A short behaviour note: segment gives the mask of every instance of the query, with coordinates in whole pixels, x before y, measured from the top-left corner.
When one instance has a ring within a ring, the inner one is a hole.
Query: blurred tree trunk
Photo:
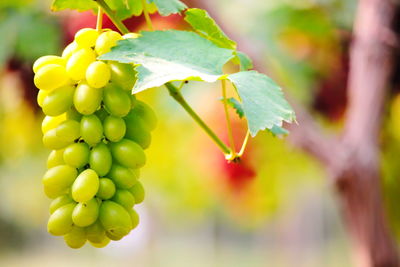
[[[355,265],[359,267],[386,267],[399,266],[399,262],[396,244],[389,232],[382,202],[380,182],[381,178],[379,156],[379,135],[381,127],[383,108],[394,64],[395,50],[399,46],[396,33],[393,29],[397,16],[398,6],[395,1],[387,0],[360,0],[355,20],[352,46],[350,54],[350,69],[348,87],[348,103],[344,130],[341,137],[331,137],[324,134],[311,115],[299,105],[294,104],[298,117],[299,125],[291,126],[291,139],[293,143],[313,155],[324,164],[338,193],[338,198],[341,203],[344,217],[352,242]],[[262,57],[263,51],[248,40],[239,36],[231,29],[219,21],[226,32],[238,42],[239,48],[251,55],[256,55],[255,67],[261,69],[264,63],[259,61]],[[212,1],[201,1],[191,0],[193,5],[205,8],[218,20],[217,14],[213,14]]]

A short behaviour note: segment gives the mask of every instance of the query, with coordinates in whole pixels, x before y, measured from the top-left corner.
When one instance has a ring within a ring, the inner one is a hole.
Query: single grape
[[[106,246],[110,243],[110,239],[106,237],[102,240],[104,241],[98,242],[94,242],[90,241],[90,244],[94,247],[98,248],[102,248]]]
[[[113,164],[107,176],[113,181],[117,188],[123,189],[127,189],[130,188],[136,183],[140,173],[138,169],[134,169],[134,170],[127,168],[117,164]]]
[[[106,233],[106,237],[110,239],[110,240],[117,241],[121,240],[125,235],[128,235],[126,234],[116,234],[110,231],[107,231]]]
[[[54,213],[57,209],[61,207],[71,203],[75,203],[71,197],[67,195],[63,195],[58,197],[51,202],[49,210],[50,214]]]
[[[101,178],[99,181],[99,189],[96,195],[98,197],[105,200],[110,198],[113,197],[116,191],[116,189],[115,185],[111,179],[105,178]]]
[[[73,99],[74,106],[78,112],[85,115],[89,115],[92,114],[100,107],[103,96],[103,92],[101,89],[97,89],[90,86],[86,83],[82,82],[77,86]]]
[[[111,200],[118,204],[119,204],[125,208],[127,210],[132,209],[135,203],[135,199],[132,194],[128,190],[124,189],[120,189],[116,190],[115,194]]]
[[[62,188],[55,186],[44,186],[44,191],[45,195],[51,199],[55,199],[61,196],[68,194],[69,188]]]
[[[62,122],[66,120],[66,114],[61,114],[61,115],[53,117],[49,116],[45,116],[45,117],[42,122],[41,129],[42,127],[42,133],[44,133],[44,134],[48,131],[55,128]]]
[[[134,114],[136,114],[140,119],[141,117],[147,128],[149,131],[153,131],[156,128],[157,124],[157,117],[153,109],[147,104],[142,101],[138,100],[137,99],[134,109],[130,112]]]
[[[107,200],[102,202],[99,213],[99,219],[104,228],[107,232],[117,236],[124,236],[128,234],[132,228],[132,224],[131,219],[129,214],[123,207],[116,203],[112,201]]]
[[[108,63],[110,67],[111,71],[111,81],[119,86],[124,90],[131,91],[136,81],[136,76],[137,74],[135,70],[134,71],[134,66],[130,64],[126,64],[112,61]]]
[[[63,156],[64,150],[52,150],[48,157],[47,162],[47,168],[49,169],[56,166],[63,165],[65,164],[63,158]]]
[[[96,60],[96,55],[94,51],[92,49],[88,48],[81,48],[81,49],[72,54],[68,60],[66,66],[66,70],[70,78],[74,80],[81,80],[85,78],[86,70],[90,64]]]
[[[108,147],[104,143],[100,143],[92,149],[90,153],[89,164],[90,164],[90,168],[97,172],[99,176],[103,176],[107,174],[110,170],[112,163],[112,157]]]
[[[80,123],[74,120],[67,120],[59,124],[56,129],[56,135],[62,140],[68,142],[73,142],[79,138],[80,136]]]
[[[85,143],[74,143],[65,148],[65,150],[63,153],[63,159],[65,163],[73,167],[77,168],[81,168],[88,164],[89,160],[90,151],[89,146]]]
[[[87,69],[86,72],[86,78],[87,82],[91,87],[95,88],[99,88],[103,87],[107,85],[110,79],[111,74],[110,67],[105,63],[101,61],[96,61],[92,63],[91,63]]]
[[[45,147],[52,150],[58,150],[64,148],[70,144],[72,142],[65,141],[58,137],[56,133],[56,129],[51,129],[44,134],[42,140]]]
[[[126,131],[126,127],[125,122],[122,118],[110,115],[110,116],[106,117],[103,123],[104,134],[107,139],[113,142],[117,142],[121,140],[125,135]]]
[[[59,188],[63,189],[68,188],[73,184],[75,179],[77,176],[77,170],[74,168],[70,166],[66,165],[61,165],[52,168],[47,171],[43,177],[42,182],[44,186]]]
[[[99,205],[97,199],[93,198],[88,201],[84,203],[79,203],[76,205],[72,214],[72,219],[74,224],[81,227],[85,227],[90,225],[92,224],[97,220],[99,212]]]
[[[145,197],[145,192],[142,183],[138,181],[137,183],[130,188],[128,189],[133,196],[134,196],[135,200],[135,204],[139,204],[142,203]]]
[[[62,206],[52,213],[49,219],[47,228],[49,233],[53,235],[58,236],[64,235],[71,231],[73,226],[72,217],[72,213],[74,208],[76,204],[75,203],[72,203]]]
[[[34,77],[34,83],[36,87],[42,90],[52,90],[63,86],[67,84],[69,80],[65,67],[57,64],[49,64],[44,66],[39,69],[38,70]]]
[[[73,54],[80,49],[80,48],[76,42],[73,42],[66,46],[67,47],[63,50],[61,58],[62,57],[65,61],[69,61],[68,60],[71,56]]]
[[[136,143],[130,140],[126,139],[122,139],[122,140],[116,143],[111,143],[110,146],[112,155],[115,160],[122,165],[129,168],[139,168],[145,165],[146,160],[146,156],[142,148]]]
[[[82,28],[84,29],[80,29],[75,35],[75,42],[81,47],[85,47],[87,48],[94,47],[96,43],[96,41],[99,35],[98,31],[96,29],[88,28]]]
[[[131,108],[131,100],[130,98],[124,91],[113,84],[108,84],[104,89],[103,97],[103,101],[106,109],[109,113],[115,116],[122,117],[126,116],[129,112]]]
[[[43,103],[46,96],[48,95],[49,91],[41,90],[40,89],[37,95],[37,102],[40,107],[43,107]]]
[[[96,221],[96,222],[86,228],[87,239],[91,242],[96,243],[100,243],[104,241],[105,239],[109,239],[106,236],[105,231],[99,220]]]
[[[99,178],[96,172],[90,169],[86,169],[78,175],[78,176],[74,182],[71,189],[72,191],[72,197],[75,201],[80,202],[86,202],[93,198],[96,194],[98,190],[99,186]]]
[[[57,116],[67,111],[71,108],[73,101],[73,97],[75,89],[75,87],[71,86],[66,86],[59,88],[50,92],[44,99],[42,106],[43,111],[46,115],[51,116]]]
[[[85,229],[82,228],[77,226],[73,226],[70,232],[65,235],[64,236],[65,243],[71,248],[76,249],[80,248],[87,242],[86,235]]]
[[[110,51],[112,47],[116,45],[118,40],[122,39],[122,36],[118,33],[114,31],[107,31],[100,34],[96,41],[95,50],[99,56],[106,53]]]
[[[92,114],[93,115],[83,116],[81,120],[81,126],[80,130],[83,140],[91,146],[93,146],[100,142],[103,136],[103,129],[102,124],[100,120],[97,116]]]
[[[150,145],[152,140],[151,135],[148,129],[143,121],[138,115],[129,113],[129,117],[125,117],[126,127],[126,131],[125,138],[126,138],[135,142],[140,145],[143,149],[147,149]]]
[[[131,210],[128,210],[130,217],[131,217],[132,229],[135,229],[138,225],[140,220],[139,217],[138,213],[133,209],[129,209]]]

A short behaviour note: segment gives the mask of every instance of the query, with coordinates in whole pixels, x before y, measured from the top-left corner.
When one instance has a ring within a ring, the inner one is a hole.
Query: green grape
[[[42,129],[43,134],[44,134],[48,131],[55,128],[62,122],[67,119],[65,114],[61,114],[63,115],[55,116],[56,117],[47,116],[43,119],[41,127]]]
[[[114,31],[107,31],[100,34],[96,41],[95,50],[99,56],[106,53],[110,51],[112,47],[116,45],[118,40],[122,39],[122,36],[118,33]]]
[[[107,239],[105,232],[105,231],[99,220],[96,221],[96,222],[86,228],[87,239],[91,242],[96,243],[100,243]]]
[[[92,114],[100,107],[103,96],[103,92],[101,89],[97,89],[90,86],[86,83],[80,83],[77,87],[73,98],[73,102],[74,106],[78,112],[85,115],[89,115]]]
[[[133,209],[129,209],[131,210],[128,210],[130,217],[131,217],[132,229],[134,229],[138,226],[139,222],[140,221],[139,216],[135,210]]]
[[[157,117],[153,109],[147,104],[142,101],[138,100],[137,100],[134,108],[131,113],[135,113],[138,117],[142,118],[143,121],[147,127],[148,130],[151,131],[155,129],[157,125]]]
[[[73,226],[72,217],[72,213],[75,206],[75,203],[70,203],[59,208],[51,214],[50,219],[49,217],[47,228],[49,233],[53,235],[58,236],[64,235],[71,231]]]
[[[99,212],[99,206],[98,202],[96,198],[93,198],[88,201],[84,203],[78,203],[74,209],[73,213],[72,214],[72,219],[74,224],[81,227],[85,227],[88,226],[92,224],[97,220]]]
[[[47,95],[48,95],[49,91],[41,90],[40,89],[37,95],[37,102],[40,107],[44,106],[43,105],[44,100]]]
[[[135,204],[139,204],[142,203],[145,197],[145,193],[142,183],[138,181],[137,183],[130,188],[128,189],[133,196],[134,196],[135,200]]]
[[[108,177],[112,180],[117,188],[126,189],[130,188],[131,187],[136,183],[139,176],[139,169],[135,169],[133,170],[122,166],[117,164],[113,164],[109,173],[108,172]]]
[[[64,150],[52,150],[48,157],[47,162],[47,168],[49,169],[56,166],[63,165],[65,164],[63,158],[63,156]]]
[[[98,243],[94,242],[90,242],[90,244],[94,247],[98,248],[102,248],[106,246],[110,243],[110,239],[109,239],[106,237],[103,239],[104,240]]]
[[[132,209],[135,203],[135,199],[132,194],[128,190],[124,189],[120,189],[116,190],[115,194],[111,200],[118,204],[119,204],[125,208],[127,210]]]
[[[145,165],[146,159],[145,153],[141,147],[136,143],[130,140],[126,139],[122,139],[122,140],[116,143],[111,143],[110,146],[113,157],[117,162],[126,167],[131,168],[139,168]]]
[[[81,168],[88,164],[89,160],[90,151],[89,146],[85,143],[76,143],[69,145],[65,150],[63,154],[63,159],[65,163],[73,167],[77,168]]]
[[[34,73],[37,73],[39,69],[47,65],[54,64],[62,66],[66,65],[65,64],[65,60],[62,58],[58,56],[50,55],[46,55],[48,56],[43,56],[39,58],[35,61],[33,65],[33,69]]]
[[[106,232],[116,236],[124,236],[128,234],[132,228],[132,224],[131,219],[129,214],[123,207],[116,203],[112,201],[106,200],[101,204],[99,214],[99,219],[104,228]]]
[[[62,165],[51,168],[47,171],[43,177],[42,182],[44,186],[63,189],[68,188],[73,184],[75,179],[77,176],[77,170],[74,168],[70,166],[66,165]]]
[[[100,142],[103,137],[103,129],[102,124],[100,120],[97,116],[92,114],[93,115],[83,116],[81,120],[81,126],[80,130],[83,140],[91,146],[93,146]]]
[[[81,118],[82,118],[82,114],[79,113],[75,108],[76,107],[71,107],[71,109],[69,109],[66,113],[66,118],[70,120],[74,120],[80,122]]]
[[[105,200],[110,198],[113,197],[116,191],[116,189],[115,185],[111,179],[105,178],[101,178],[99,181],[99,189],[96,195],[98,197]]]
[[[126,234],[118,234],[120,235],[115,234],[112,232],[106,232],[106,237],[110,239],[110,240],[117,241],[121,240],[125,235],[128,235]]]
[[[85,245],[86,241],[87,241],[85,229],[82,228],[77,226],[73,226],[70,232],[65,235],[64,234],[64,239],[67,245],[71,248],[76,249],[80,248]]]
[[[134,114],[130,114],[129,117],[125,117],[126,127],[126,131],[125,138],[129,139],[135,142],[140,145],[143,149],[147,149],[150,145],[152,140],[151,135],[144,123],[143,121],[138,115]]]
[[[43,111],[46,115],[51,116],[57,116],[67,111],[71,108],[73,101],[73,97],[75,89],[75,87],[71,86],[66,86],[59,88],[50,92],[44,99],[42,106]]]
[[[78,175],[78,176],[74,182],[71,189],[72,193],[72,197],[75,201],[80,202],[86,202],[93,198],[96,194],[98,190],[99,186],[99,178],[96,172],[90,169],[86,169]]]
[[[73,54],[80,49],[80,48],[76,42],[73,42],[66,46],[67,47],[63,50],[61,58],[62,57],[66,62],[72,55]]]
[[[126,132],[126,127],[125,122],[122,118],[110,115],[110,116],[106,117],[103,123],[104,134],[107,139],[113,142],[117,142],[121,140],[124,136]]]
[[[63,195],[58,197],[51,202],[49,210],[50,212],[50,214],[52,214],[59,208],[63,206],[71,203],[75,203],[70,196],[66,195]]]
[[[54,64],[49,64],[40,68],[34,77],[34,83],[36,87],[42,90],[52,90],[63,86],[67,84],[69,80],[65,67],[60,65]]]
[[[45,195],[51,199],[56,199],[56,198],[66,194],[68,193],[69,188],[62,188],[55,186],[44,186],[44,191]]]
[[[98,88],[100,88],[106,86],[110,80],[111,74],[110,67],[105,63],[101,61],[96,61],[92,63],[91,63],[87,69],[86,72],[86,79],[88,83],[91,87]]]
[[[129,96],[121,89],[112,84],[108,84],[104,89],[103,100],[106,110],[111,114],[115,116],[122,117],[126,116],[129,112],[131,108],[131,100]]]
[[[92,49],[88,48],[82,48],[71,55],[67,62],[66,66],[66,70],[70,78],[74,80],[83,80],[85,77],[86,70],[90,64],[96,60],[96,55],[94,51]]]
[[[58,137],[56,133],[56,129],[51,129],[45,133],[42,139],[43,143],[46,148],[54,150],[58,150],[64,148],[70,144],[72,142],[69,142],[65,141]]]
[[[66,120],[58,125],[56,129],[56,135],[62,140],[68,142],[73,142],[78,139],[79,139],[80,135],[80,123],[74,120]]]
[[[103,176],[107,174],[109,171],[111,167],[112,163],[112,157],[108,147],[104,143],[100,143],[92,149],[90,155],[89,160],[90,168],[97,172],[99,176]]]
[[[136,71],[134,70],[134,66],[130,64],[125,64],[117,62],[112,61],[108,63],[110,67],[111,71],[111,81],[119,86],[124,90],[131,91],[136,81]]]
[[[96,43],[96,41],[99,35],[98,31],[96,29],[88,28],[82,28],[84,29],[80,29],[75,35],[75,42],[81,47],[85,47],[87,48],[94,47]]]

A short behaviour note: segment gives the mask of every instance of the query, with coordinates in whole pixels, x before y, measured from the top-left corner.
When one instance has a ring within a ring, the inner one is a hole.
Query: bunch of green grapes
[[[81,248],[88,240],[94,247],[104,247],[112,240],[120,240],[138,225],[139,219],[133,207],[144,200],[144,190],[139,180],[139,169],[145,165],[146,159],[144,151],[151,143],[151,131],[155,128],[156,118],[152,109],[145,103],[136,99],[130,92],[135,82],[135,73],[133,65],[96,60],[98,56],[108,52],[121,38],[136,38],[135,34],[121,35],[114,31],[106,30],[98,31],[94,29],[85,28],[78,31],[73,42],[66,47],[61,56],[43,56],[34,63],[33,69],[35,73],[34,83],[40,89],[37,100],[45,115],[42,125],[44,147],[52,150],[47,161],[48,170],[42,180],[46,195],[52,199],[48,224],[48,230],[52,235],[64,236],[65,241],[71,248]]]

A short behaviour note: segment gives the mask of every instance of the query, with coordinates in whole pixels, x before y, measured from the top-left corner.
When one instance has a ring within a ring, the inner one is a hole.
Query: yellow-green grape
[[[76,249],[80,248],[85,245],[86,241],[87,241],[85,229],[77,226],[73,226],[70,232],[65,235],[64,236],[65,243],[71,248]]]
[[[90,145],[91,146],[93,146],[100,142],[103,136],[103,129],[102,124],[100,120],[97,116],[92,114],[93,115],[83,116],[81,120],[81,135],[84,141]]]
[[[111,143],[110,145],[112,157],[120,164],[126,167],[136,169],[134,168],[139,168],[144,166],[146,161],[146,156],[142,148],[136,143],[130,140],[126,139],[122,139],[122,140],[116,143]]]
[[[61,165],[52,168],[47,171],[43,177],[42,182],[44,186],[53,188],[66,189],[70,187],[74,182],[76,177],[77,177],[77,170],[74,168],[70,166],[66,165]]]
[[[130,217],[131,217],[132,229],[134,229],[138,226],[139,222],[140,221],[139,216],[135,210],[133,209],[129,209],[131,210],[128,210]]]
[[[142,101],[138,100],[137,100],[134,108],[130,113],[128,116],[132,113],[135,114],[142,119],[148,130],[151,131],[155,129],[157,125],[157,117],[153,109],[147,104]]]
[[[138,38],[140,35],[136,33],[128,33],[124,35],[121,37],[124,39],[131,39]]]
[[[129,139],[135,142],[140,145],[143,149],[147,149],[150,145],[152,140],[150,132],[146,126],[144,122],[138,115],[131,112],[128,116],[124,118],[126,123],[126,131],[125,138]]]
[[[103,176],[107,174],[110,170],[112,163],[112,158],[111,153],[108,148],[106,144],[102,143],[100,143],[92,149],[90,153],[89,162],[90,168],[94,170],[99,176]]]
[[[72,217],[72,213],[74,208],[76,204],[75,203],[71,203],[66,205],[62,206],[52,213],[48,221],[48,223],[47,228],[49,233],[53,235],[58,236],[64,235],[71,231],[73,226]]]
[[[98,199],[93,198],[88,201],[84,203],[79,203],[76,205],[72,214],[72,219],[74,224],[81,227],[85,227],[90,225],[94,223],[97,220],[99,212],[99,204],[97,200]]]
[[[54,64],[64,66],[65,64],[65,60],[62,58],[58,56],[50,55],[46,55],[48,56],[43,56],[37,59],[33,65],[33,69],[34,73],[37,73],[40,68],[47,65]]]
[[[99,186],[99,178],[96,172],[90,169],[87,169],[82,172],[81,172],[73,183],[71,190],[73,199],[78,202],[86,202],[93,198],[96,194],[98,190]]]
[[[126,127],[125,122],[122,118],[110,115],[110,116],[106,117],[103,123],[104,134],[105,136],[109,141],[116,142],[120,141],[125,135],[126,131]]]
[[[65,141],[58,137],[56,133],[56,129],[51,129],[45,133],[42,139],[44,146],[49,149],[54,150],[58,150],[64,148],[70,144],[72,142]]]
[[[46,115],[51,116],[57,116],[67,111],[71,108],[73,101],[73,97],[75,89],[75,87],[71,86],[66,86],[59,88],[50,92],[44,99],[42,106],[43,111]]]
[[[74,96],[73,100],[74,106],[78,112],[85,115],[89,115],[92,114],[100,107],[103,95],[103,93],[102,89],[93,88],[86,83],[80,83],[77,87]]]
[[[71,55],[71,56],[68,60],[66,66],[66,70],[70,78],[74,80],[81,80],[85,78],[86,70],[89,65],[96,60],[96,55],[94,51],[92,49],[88,48],[83,48]]]
[[[113,84],[108,84],[104,89],[103,96],[103,100],[106,110],[111,114],[115,116],[122,117],[126,116],[129,112],[131,109],[131,100],[130,98],[124,91]]]
[[[82,28],[84,29],[80,29],[75,35],[75,42],[81,47],[85,47],[87,48],[94,47],[96,43],[96,41],[99,35],[98,31],[96,29],[88,28]]]
[[[110,67],[105,63],[101,61],[95,61],[89,65],[86,71],[86,78],[87,82],[91,87],[96,88],[100,88],[106,86],[110,80],[111,74]]]
[[[73,167],[77,168],[81,168],[88,164],[90,151],[89,146],[85,143],[75,143],[66,147],[63,153],[63,159],[65,163]]]
[[[76,107],[71,107],[71,109],[69,109],[66,113],[66,118],[71,120],[75,120],[80,122],[81,118],[82,118],[82,114],[79,113],[75,108]]]
[[[108,63],[110,67],[111,71],[111,81],[119,86],[124,90],[131,91],[136,81],[136,71],[134,70],[134,66],[130,64],[126,64],[112,61]]]
[[[34,79],[34,83],[36,87],[42,90],[52,90],[58,88],[67,84],[69,80],[65,67],[60,65],[54,64],[49,64],[40,68],[35,75]]]
[[[91,225],[86,227],[86,229],[87,239],[91,242],[96,243],[100,243],[104,241],[105,239],[109,239],[106,236],[105,231],[99,220],[96,221],[96,222]]]
[[[99,182],[99,189],[96,195],[98,197],[104,200],[105,200],[109,199],[113,197],[116,191],[116,189],[115,185],[111,179],[105,178],[101,178]]]
[[[80,49],[80,48],[76,42],[73,42],[66,46],[66,47],[63,51],[61,57],[66,61],[70,58],[72,54],[76,52],[76,51]]]
[[[48,186],[44,186],[43,188],[46,196],[51,199],[56,199],[56,198],[61,196],[67,194],[69,189],[67,188],[64,189],[62,188]]]
[[[103,240],[103,241],[97,243],[95,242],[91,242],[90,240],[90,244],[94,247],[98,248],[102,248],[106,246],[110,243],[110,239],[106,237]]]
[[[37,102],[40,107],[42,107],[43,106],[44,98],[48,95],[49,91],[41,90],[40,89],[37,95]]]
[[[116,190],[115,194],[111,200],[119,204],[125,208],[127,210],[132,209],[135,203],[135,200],[132,194],[128,190],[124,189],[119,189],[117,190]]]
[[[52,150],[49,155],[47,161],[47,168],[49,169],[56,166],[63,165],[65,164],[63,158],[63,156],[64,150]]]
[[[49,116],[45,116],[45,117],[42,122],[41,129],[42,129],[42,133],[44,134],[48,131],[55,128],[62,122],[66,120],[66,114],[64,114],[57,116],[53,117]]]
[[[120,235],[115,234],[112,232],[106,232],[106,237],[110,239],[110,240],[117,241],[121,240],[125,235],[126,234],[118,234]]]
[[[112,180],[117,188],[124,189],[128,189],[130,188],[136,183],[140,173],[139,169],[130,169],[117,164],[113,164],[110,171],[107,176]]]
[[[132,228],[132,224],[131,219],[129,214],[123,207],[116,203],[112,201],[106,200],[108,201],[103,201],[100,207],[99,215],[99,219],[104,228],[106,232],[116,236],[124,236],[128,234]]]
[[[145,197],[145,193],[142,183],[138,181],[137,183],[130,188],[128,189],[133,196],[134,196],[135,200],[135,204],[139,204],[142,203]]]
[[[80,137],[80,123],[74,120],[66,120],[56,127],[56,134],[61,140],[72,143]]]
[[[57,209],[63,206],[71,203],[75,203],[70,196],[66,195],[63,195],[56,198],[51,202],[49,210],[50,214],[54,213]]]
[[[116,45],[118,40],[122,39],[122,36],[118,33],[114,31],[107,31],[100,34],[96,41],[95,50],[98,55],[101,55],[106,53],[110,51],[112,47]]]

